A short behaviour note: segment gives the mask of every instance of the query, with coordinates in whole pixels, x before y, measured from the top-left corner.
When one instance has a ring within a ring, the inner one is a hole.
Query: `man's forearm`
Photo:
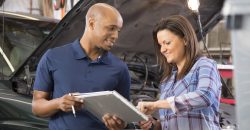
[[[32,106],[32,111],[34,115],[41,117],[49,117],[53,115],[57,112],[59,111],[58,102],[57,100],[59,99],[48,100],[44,99],[38,99],[34,101],[33,99]]]

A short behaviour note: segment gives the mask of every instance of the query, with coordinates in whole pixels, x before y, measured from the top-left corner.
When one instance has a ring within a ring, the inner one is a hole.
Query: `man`
[[[119,12],[112,6],[102,3],[98,3],[89,8],[86,17],[86,24],[84,33],[80,40],[78,40],[66,45],[48,50],[43,56],[40,61],[37,70],[36,79],[34,85],[34,89],[32,106],[32,110],[35,115],[42,117],[50,117],[49,128],[55,130],[62,130],[66,129],[75,130],[102,130],[107,128],[116,130],[124,128],[126,123],[125,123],[116,116],[107,114],[103,118],[104,123],[100,121],[84,109],[84,101],[69,95],[70,93],[79,92],[81,93],[86,92],[91,92],[109,90],[115,90],[128,99],[129,99],[130,80],[127,65],[114,56],[109,52],[118,37],[118,33],[122,27],[123,20]],[[72,105],[76,110],[76,118],[72,113]]]

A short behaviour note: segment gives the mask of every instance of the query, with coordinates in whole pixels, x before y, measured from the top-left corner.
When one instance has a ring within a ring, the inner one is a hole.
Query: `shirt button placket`
[[[91,63],[89,63],[86,69],[85,74],[85,78],[88,78],[91,71]]]
[[[92,62],[89,66],[88,71],[88,73],[91,73],[92,72],[93,64]]]
[[[87,70],[88,74],[91,73],[91,67],[92,69],[91,65],[91,63],[88,68],[88,72]]]

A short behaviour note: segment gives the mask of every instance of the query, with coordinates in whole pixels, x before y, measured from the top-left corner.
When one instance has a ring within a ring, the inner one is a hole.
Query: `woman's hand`
[[[150,115],[156,111],[157,109],[156,103],[154,102],[139,102],[137,106],[138,110],[139,110],[144,113],[148,115]]]
[[[148,119],[150,120],[146,121],[142,121],[138,122],[141,129],[145,130],[149,130],[153,125],[154,119],[153,120],[152,116],[148,116],[149,118]]]
[[[155,119],[151,116],[149,116],[149,120],[147,121],[140,121],[139,124],[140,128],[144,130],[161,130],[161,126],[160,121]]]

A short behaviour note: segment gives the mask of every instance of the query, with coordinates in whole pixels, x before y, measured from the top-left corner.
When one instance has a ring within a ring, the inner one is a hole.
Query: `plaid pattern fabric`
[[[190,71],[186,76],[179,80],[175,81],[176,73],[177,73],[176,69],[172,71],[172,75],[169,80],[161,84],[161,93],[160,100],[166,100],[170,103],[171,109],[161,109],[159,110],[161,122],[163,130],[220,130],[219,121],[219,101],[221,93],[221,82],[219,73],[217,69],[216,62],[212,60],[205,57],[201,57],[195,63]]]

